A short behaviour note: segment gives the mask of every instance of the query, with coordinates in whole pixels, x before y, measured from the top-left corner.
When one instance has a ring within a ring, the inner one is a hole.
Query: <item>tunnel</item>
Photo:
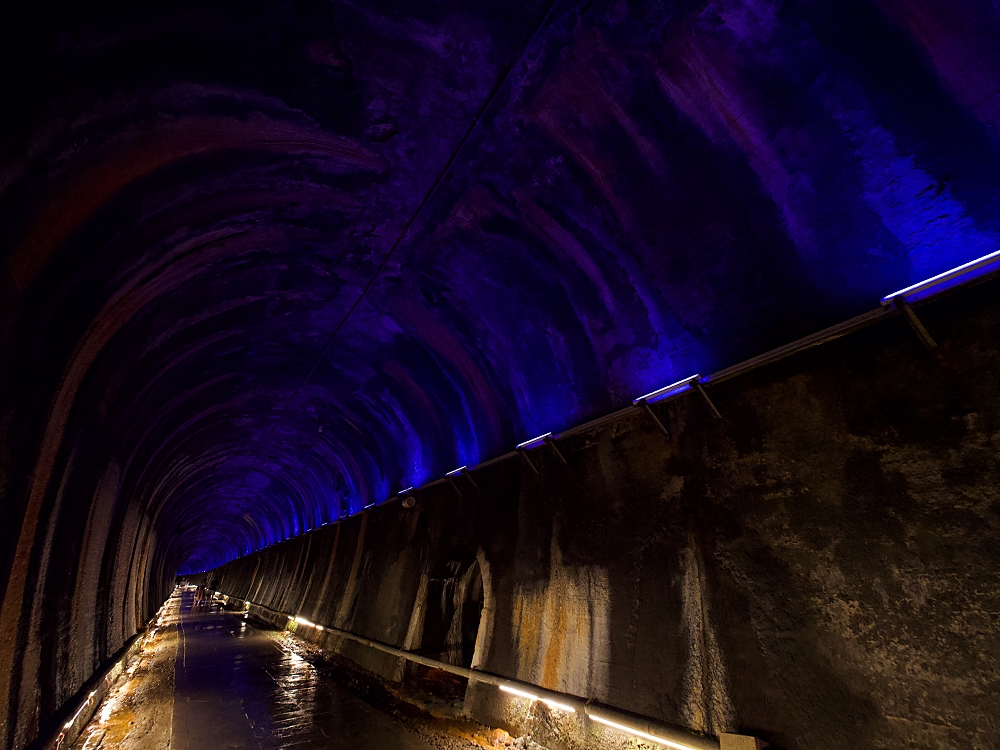
[[[305,747],[425,747],[410,725],[452,734],[434,747],[761,749],[998,748],[1000,736],[1000,251],[1000,8],[988,0],[379,0],[38,2],[0,8],[0,749],[97,748],[93,726],[113,692],[140,713],[141,670],[165,674],[168,740],[146,740],[146,747],[279,747],[278,702],[325,737]],[[344,740],[331,711],[340,694],[359,724],[399,727],[394,739]],[[143,747],[108,730],[100,747]],[[249,694],[273,677],[275,704]]]

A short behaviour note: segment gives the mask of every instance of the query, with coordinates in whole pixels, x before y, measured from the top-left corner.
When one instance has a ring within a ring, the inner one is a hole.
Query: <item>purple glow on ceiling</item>
[[[16,70],[4,85],[4,169],[0,205],[6,260],[1,313],[23,330],[2,377],[60,384],[67,420],[57,434],[69,490],[91,494],[96,486],[139,501],[158,532],[163,559],[183,571],[203,569],[341,517],[543,434],[567,428],[697,372],[708,373],[876,306],[881,296],[1000,248],[1000,14],[985,0],[909,1],[733,2],[621,3],[529,5],[382,3],[362,11],[347,3],[110,8],[87,16],[25,9],[4,37]]]

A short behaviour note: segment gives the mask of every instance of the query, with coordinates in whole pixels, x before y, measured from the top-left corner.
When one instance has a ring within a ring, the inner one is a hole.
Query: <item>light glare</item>
[[[590,717],[593,720],[628,734],[652,741],[679,750],[698,750],[692,746],[671,741],[665,738],[643,732],[635,729],[609,720],[599,716],[591,714]]]
[[[523,442],[516,446],[517,450],[527,449],[540,446],[544,443],[546,439],[552,437],[552,432],[548,432],[544,434]]]
[[[501,685],[499,690],[533,701],[540,701],[550,707],[556,709],[570,713],[575,713],[575,708],[569,705],[543,698],[535,694],[505,685]]]
[[[292,618],[296,623],[317,629],[322,631],[324,629],[323,626],[317,624],[298,616]]]
[[[540,699],[537,695],[528,692],[504,685],[500,685],[500,690],[527,699],[536,701]]]
[[[697,381],[701,378],[700,374],[695,374],[649,393],[645,395],[633,400],[633,405],[638,405],[643,401],[654,403],[676,393],[681,393],[691,389],[693,382]]]
[[[920,290],[925,287],[931,287],[943,281],[947,281],[1000,260],[1000,249],[952,269],[936,275],[881,298],[881,304],[886,305],[897,297],[902,297]]]

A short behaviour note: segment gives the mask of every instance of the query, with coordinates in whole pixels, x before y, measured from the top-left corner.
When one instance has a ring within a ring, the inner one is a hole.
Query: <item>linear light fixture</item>
[[[523,442],[516,446],[516,450],[526,450],[539,447],[545,443],[547,439],[551,439],[553,436],[551,431],[544,434]]]
[[[398,496],[402,496],[412,492],[413,492],[415,487],[411,486],[401,490],[398,494],[397,492]]]
[[[297,617],[291,618],[295,622],[302,625],[314,628],[321,631],[324,629],[323,626],[314,623],[299,616],[295,616]]]
[[[96,691],[90,693],[86,702],[80,706],[72,718],[64,725],[64,729],[68,729],[71,728],[85,708],[89,706],[93,701]]]
[[[598,714],[592,713],[588,709],[588,714],[589,718],[597,722],[613,728],[619,731],[669,747],[679,750],[697,750],[694,746],[675,742],[659,736],[647,733],[631,727],[604,718]]]
[[[928,296],[968,280],[996,270],[1000,270],[1000,249],[994,252],[939,274],[883,297],[880,301],[884,307],[899,297],[907,298],[911,301]],[[947,282],[957,282],[951,285]],[[995,263],[997,268],[992,268]]]
[[[461,475],[464,471],[468,470],[468,466],[464,465],[456,469],[448,472],[446,474],[447,477],[455,477]]]
[[[655,403],[675,395],[681,394],[693,389],[696,382],[701,378],[700,374],[696,374],[689,377],[671,384],[640,397],[633,400],[633,405],[638,406],[644,403]]]
[[[549,707],[569,713],[575,713],[575,708],[570,705],[547,699],[542,698],[541,701]]]
[[[523,698],[534,701],[540,701],[552,708],[571,713],[575,713],[575,708],[570,705],[546,699],[532,693],[525,691],[506,685],[499,685],[500,690],[517,696]]]

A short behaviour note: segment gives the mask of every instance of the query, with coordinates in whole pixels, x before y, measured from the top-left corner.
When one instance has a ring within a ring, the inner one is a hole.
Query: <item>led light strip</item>
[[[971,273],[1000,260],[1000,250],[994,252],[939,274],[883,297],[879,302],[883,305],[887,305],[897,298],[904,297],[922,291],[927,290],[944,282],[952,280]]]
[[[589,709],[585,708],[585,714],[591,719],[599,723],[635,737],[652,741],[662,745],[680,750],[698,750],[693,745],[681,743],[628,726],[608,719]],[[500,684],[499,689],[504,692],[527,700],[541,702],[550,707],[569,713],[576,713],[576,709],[572,706],[545,698],[525,690],[519,689],[506,684]]]
[[[655,403],[671,396],[686,392],[694,388],[694,383],[700,379],[700,374],[696,374],[663,387],[638,398],[633,400],[633,405],[639,405],[643,402],[651,403]]]
[[[697,750],[691,745],[678,743],[659,736],[643,732],[639,730],[610,720],[602,717],[600,715],[588,712],[589,718],[597,722],[628,734],[679,750]]]
[[[547,439],[551,439],[553,436],[553,432],[548,432],[544,434],[523,442],[516,446],[516,450],[525,450],[537,447],[539,447],[544,444]]]
[[[512,687],[508,685],[500,685],[499,690],[533,701],[539,701],[550,707],[569,713],[575,713],[576,709],[572,706],[549,699],[546,699],[532,693]]]
[[[321,631],[325,628],[321,625],[316,624],[299,616],[290,617],[290,619],[299,624],[310,627],[314,628]]]
[[[80,715],[86,708],[90,706],[93,701],[96,691],[90,693],[87,700],[80,707],[74,716],[64,725],[64,729],[70,729]]]

